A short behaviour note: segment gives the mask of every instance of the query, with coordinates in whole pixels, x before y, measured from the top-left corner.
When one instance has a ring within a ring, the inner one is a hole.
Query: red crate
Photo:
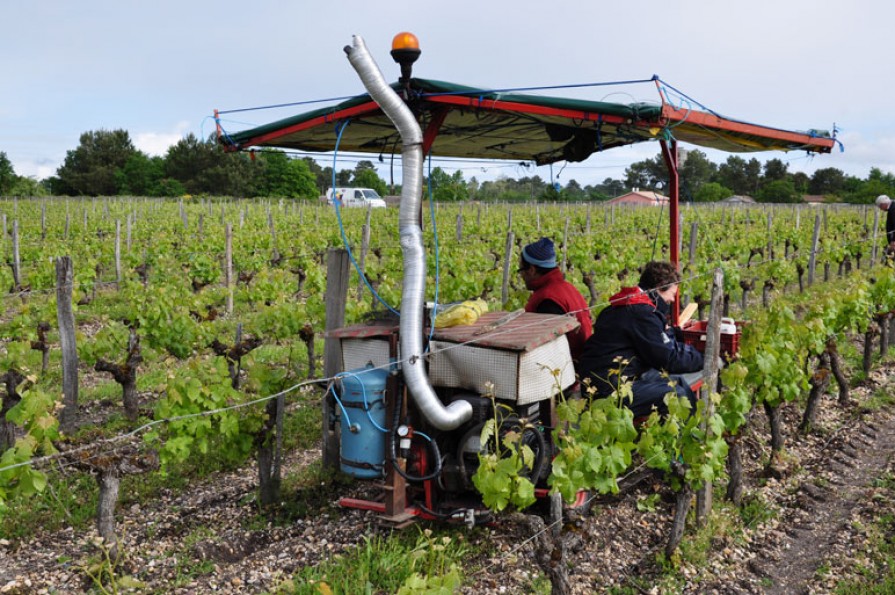
[[[706,345],[706,332],[709,321],[691,320],[682,327],[683,337],[684,342],[695,347],[699,351],[704,353]],[[737,354],[742,330],[743,322],[736,321],[737,332],[733,334],[722,333],[720,336],[721,350],[722,355],[727,358],[733,357]]]

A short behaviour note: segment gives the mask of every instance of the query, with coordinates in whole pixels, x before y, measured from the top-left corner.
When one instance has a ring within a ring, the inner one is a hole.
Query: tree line
[[[334,171],[309,157],[296,157],[279,150],[225,153],[213,135],[201,140],[191,133],[170,147],[164,156],[151,156],[135,148],[127,130],[94,130],[82,133],[78,147],[69,151],[55,175],[42,181],[17,175],[5,153],[0,152],[0,195],[29,196],[56,195],[79,196],[175,196],[194,195],[317,199],[335,181],[336,185],[373,188],[382,195],[400,195],[400,185],[389,184],[379,176],[373,161],[359,160],[354,168]],[[775,203],[801,202],[804,195],[822,196],[828,202],[870,203],[879,194],[895,195],[895,175],[873,167],[865,180],[831,167],[816,170],[811,176],[802,172],[789,172],[787,163],[775,157],[763,163],[731,154],[724,163],[716,164],[699,150],[686,150],[679,158],[681,200],[696,202],[714,202],[735,195],[749,195],[757,201]],[[505,176],[481,182],[474,176],[466,179],[461,169],[451,173],[435,166],[426,180],[437,201],[604,201],[636,188],[665,194],[668,184],[668,172],[661,155],[626,167],[624,179],[605,178],[601,183],[583,186],[573,178],[561,185],[535,175],[516,178]]]

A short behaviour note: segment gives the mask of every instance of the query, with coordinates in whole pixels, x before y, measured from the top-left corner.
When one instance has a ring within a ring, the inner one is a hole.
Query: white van
[[[375,190],[367,188],[338,187],[334,188],[329,188],[326,193],[326,198],[327,204],[333,204],[333,199],[339,200],[342,207],[374,207],[372,208],[386,207],[386,203],[378,194]]]

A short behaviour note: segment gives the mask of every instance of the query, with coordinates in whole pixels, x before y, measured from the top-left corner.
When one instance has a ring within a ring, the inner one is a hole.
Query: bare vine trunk
[[[673,519],[669,537],[665,550],[665,555],[669,558],[674,554],[682,539],[685,528],[687,515],[691,506],[693,491],[689,484],[685,482],[684,478],[686,471],[684,465],[675,461],[672,465],[672,471],[678,478],[682,485],[676,496]]]
[[[138,366],[143,360],[138,337],[134,328],[131,328],[128,343],[128,351],[124,363],[118,364],[101,359],[97,361],[94,367],[96,371],[110,373],[115,381],[122,387],[122,396],[126,417],[131,421],[135,421],[139,413],[139,405],[136,387],[136,377]]]
[[[568,562],[565,558],[566,545],[562,535],[557,535],[547,529],[544,519],[536,515],[527,515],[520,513],[514,513],[512,517],[514,521],[526,524],[528,533],[536,536],[536,558],[539,566],[549,579],[551,583],[551,594],[556,595],[570,595],[572,591],[568,576]]]
[[[101,471],[97,475],[97,480],[99,487],[99,493],[97,513],[97,527],[99,534],[104,539],[104,546],[108,552],[110,560],[115,561],[118,557],[118,539],[116,531],[115,511],[119,495],[120,480],[117,468],[111,467]]]
[[[8,370],[0,379],[5,387],[5,391],[0,408],[0,453],[4,452],[10,448],[15,444],[16,436],[16,426],[13,422],[7,421],[6,416],[7,412],[14,407],[21,401],[21,397],[17,391],[17,387],[26,377],[16,370]]]
[[[825,393],[830,381],[830,356],[825,350],[819,357],[818,365],[810,380],[811,387],[803,416],[802,421],[799,427],[800,432],[807,433],[812,429],[815,420],[817,407],[821,398]]]
[[[889,347],[889,326],[888,321],[890,314],[885,314],[878,317],[878,323],[880,331],[880,357],[884,357],[887,355]]]
[[[765,470],[766,474],[773,474],[775,471],[774,464],[784,446],[784,439],[781,426],[781,418],[779,410],[779,406],[772,406],[764,402],[764,408],[768,418],[771,435],[771,453]]]
[[[727,466],[728,476],[728,483],[725,496],[729,501],[738,506],[742,502],[743,488],[742,478],[743,474],[741,434],[731,436],[727,436],[728,450]]]
[[[284,397],[280,396],[267,402],[266,408],[267,418],[258,436],[258,458],[260,501],[262,508],[268,507],[279,501],[281,484],[281,453],[282,419],[284,415]]]
[[[830,360],[830,367],[833,375],[837,383],[839,391],[838,396],[838,401],[840,405],[847,405],[850,399],[849,385],[847,379],[842,371],[840,357],[838,351],[838,347],[835,340],[831,338],[827,344],[827,350]]]
[[[311,323],[306,323],[299,331],[299,335],[301,339],[306,345],[308,357],[308,378],[314,378],[316,374],[316,359],[314,342],[315,338],[315,333]]]
[[[869,374],[872,366],[873,342],[874,338],[877,333],[877,329],[873,323],[871,323],[864,335],[863,364],[863,371],[865,375]]]

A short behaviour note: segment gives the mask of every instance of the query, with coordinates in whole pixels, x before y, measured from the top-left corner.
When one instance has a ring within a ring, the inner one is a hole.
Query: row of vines
[[[48,484],[72,477],[53,471],[61,465],[95,477],[100,487],[100,518],[112,539],[119,476],[134,473],[173,473],[183,461],[212,452],[236,465],[254,456],[261,464],[264,504],[277,501],[280,451],[289,438],[287,410],[320,404],[327,250],[346,244],[365,277],[353,272],[344,318],[350,325],[389,307],[400,309],[402,259],[395,211],[347,209],[336,215],[330,206],[299,202],[16,199],[1,200],[0,277],[0,373],[4,384],[0,428],[0,518],[11,519],[32,498],[43,498]],[[554,462],[550,486],[570,501],[580,489],[609,493],[636,458],[665,472],[679,494],[728,477],[728,494],[736,503],[740,496],[737,436],[754,410],[767,411],[775,456],[785,448],[777,419],[780,406],[809,395],[802,428],[810,431],[819,396],[832,376],[839,382],[841,402],[849,400],[838,348],[856,334],[888,340],[888,313],[895,310],[895,278],[880,263],[877,212],[860,207],[683,207],[681,243],[685,299],[708,305],[714,269],[724,270],[724,313],[747,320],[738,358],[723,368],[721,391],[691,414],[685,402],[669,402],[670,415],[635,428],[630,412],[613,399],[567,401],[561,404],[560,454]],[[668,259],[668,212],[660,208],[629,208],[600,205],[461,205],[436,205],[423,216],[429,263],[429,298],[445,303],[481,296],[495,309],[520,309],[528,295],[521,280],[505,272],[518,257],[519,246],[543,235],[555,239],[567,277],[589,297],[594,316],[620,286],[636,283],[639,267],[650,259]],[[71,287],[80,375],[92,380],[82,388],[76,411],[62,416],[56,262],[62,255],[72,258]],[[514,475],[525,464],[522,452],[516,465],[500,464],[505,455],[484,455],[476,483],[493,509],[531,504],[534,489]],[[94,401],[122,402],[120,414],[98,421],[86,415]],[[232,253],[233,275],[227,276],[224,255]]]

